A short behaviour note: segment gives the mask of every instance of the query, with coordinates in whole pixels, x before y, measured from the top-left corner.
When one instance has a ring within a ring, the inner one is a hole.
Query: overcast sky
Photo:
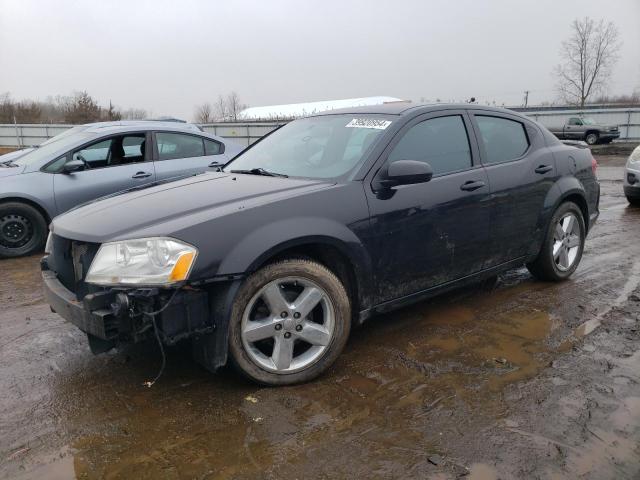
[[[520,0],[463,0],[449,1],[407,0],[247,0],[243,1],[85,0],[0,0],[0,93],[9,91],[15,99],[38,98],[86,90],[103,104],[111,100],[116,106],[145,108],[154,115],[172,115],[192,120],[197,105],[235,89],[244,103],[253,106],[381,95],[388,95],[416,101],[463,100],[471,96],[510,105],[521,104],[524,90],[530,90],[530,103],[556,99],[552,69],[559,61],[560,42],[568,35],[571,21],[580,15],[615,22],[624,43],[608,93],[618,94],[640,89],[640,0]]]

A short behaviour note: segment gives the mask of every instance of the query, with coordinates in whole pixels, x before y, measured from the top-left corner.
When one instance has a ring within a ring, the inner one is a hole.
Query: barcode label
[[[385,130],[392,122],[388,120],[375,119],[369,118],[353,118],[345,127],[352,128],[366,128]]]

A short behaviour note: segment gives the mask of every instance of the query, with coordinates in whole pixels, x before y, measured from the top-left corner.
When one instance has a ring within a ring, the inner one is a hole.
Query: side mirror
[[[386,172],[382,171],[374,181],[373,186],[375,191],[383,190],[392,188],[396,186],[423,183],[430,181],[433,175],[433,171],[431,167],[428,163],[414,160],[397,160],[388,165]]]
[[[62,169],[63,173],[69,174],[85,170],[86,167],[84,163],[80,160],[76,159],[73,159],[65,163]]]

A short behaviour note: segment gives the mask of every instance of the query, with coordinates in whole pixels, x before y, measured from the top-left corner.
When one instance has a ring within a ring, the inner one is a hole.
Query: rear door
[[[56,173],[54,177],[54,192],[56,204],[59,213],[91,200],[123,190],[153,182],[155,178],[154,166],[149,151],[145,146],[149,143],[148,134],[144,132],[139,132],[120,135],[115,135],[92,142],[76,149],[68,153],[61,162],[73,160],[84,160],[87,166],[85,170],[72,173]]]
[[[441,113],[423,115],[409,122],[394,138],[383,154],[386,159],[382,166],[396,160],[411,160],[424,161],[432,167],[435,175],[429,182],[398,187],[382,194],[373,192],[370,184],[366,187],[371,216],[371,237],[367,240],[374,266],[375,278],[380,301],[385,301],[411,294],[469,275],[482,269],[489,235],[488,180],[481,164],[469,120],[463,111],[449,110]]]
[[[556,177],[555,161],[552,154],[547,148],[541,133],[535,125],[518,116],[493,112],[474,110],[470,112],[480,147],[482,158],[488,177],[491,190],[489,202],[491,206],[491,242],[488,250],[486,267],[492,267],[524,256],[534,237],[543,226],[538,224],[547,194],[552,187]]]
[[[154,141],[154,157],[156,174],[159,181],[213,170],[214,163],[226,163],[227,158],[224,152],[224,145],[214,140],[194,134],[178,132],[166,132],[158,131],[153,133]]]

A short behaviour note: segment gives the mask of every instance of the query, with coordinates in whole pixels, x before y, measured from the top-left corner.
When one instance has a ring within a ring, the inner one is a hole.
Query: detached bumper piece
[[[74,293],[64,286],[53,271],[43,268],[42,273],[45,297],[53,311],[88,334],[92,350],[95,354],[112,348],[118,342],[137,342],[153,335],[154,330],[151,313],[165,308],[154,317],[163,343],[170,345],[187,338],[212,332],[214,328],[209,309],[209,301],[207,292],[196,290],[181,290],[177,292],[154,289],[112,289],[86,294],[80,302]]]
[[[76,295],[64,287],[52,271],[43,271],[44,291],[46,300],[54,311],[66,320],[72,323],[85,332],[105,340],[111,340],[117,338],[118,334],[117,320],[113,314],[111,306],[115,298],[114,293],[104,292],[86,295],[82,302],[76,301]]]

